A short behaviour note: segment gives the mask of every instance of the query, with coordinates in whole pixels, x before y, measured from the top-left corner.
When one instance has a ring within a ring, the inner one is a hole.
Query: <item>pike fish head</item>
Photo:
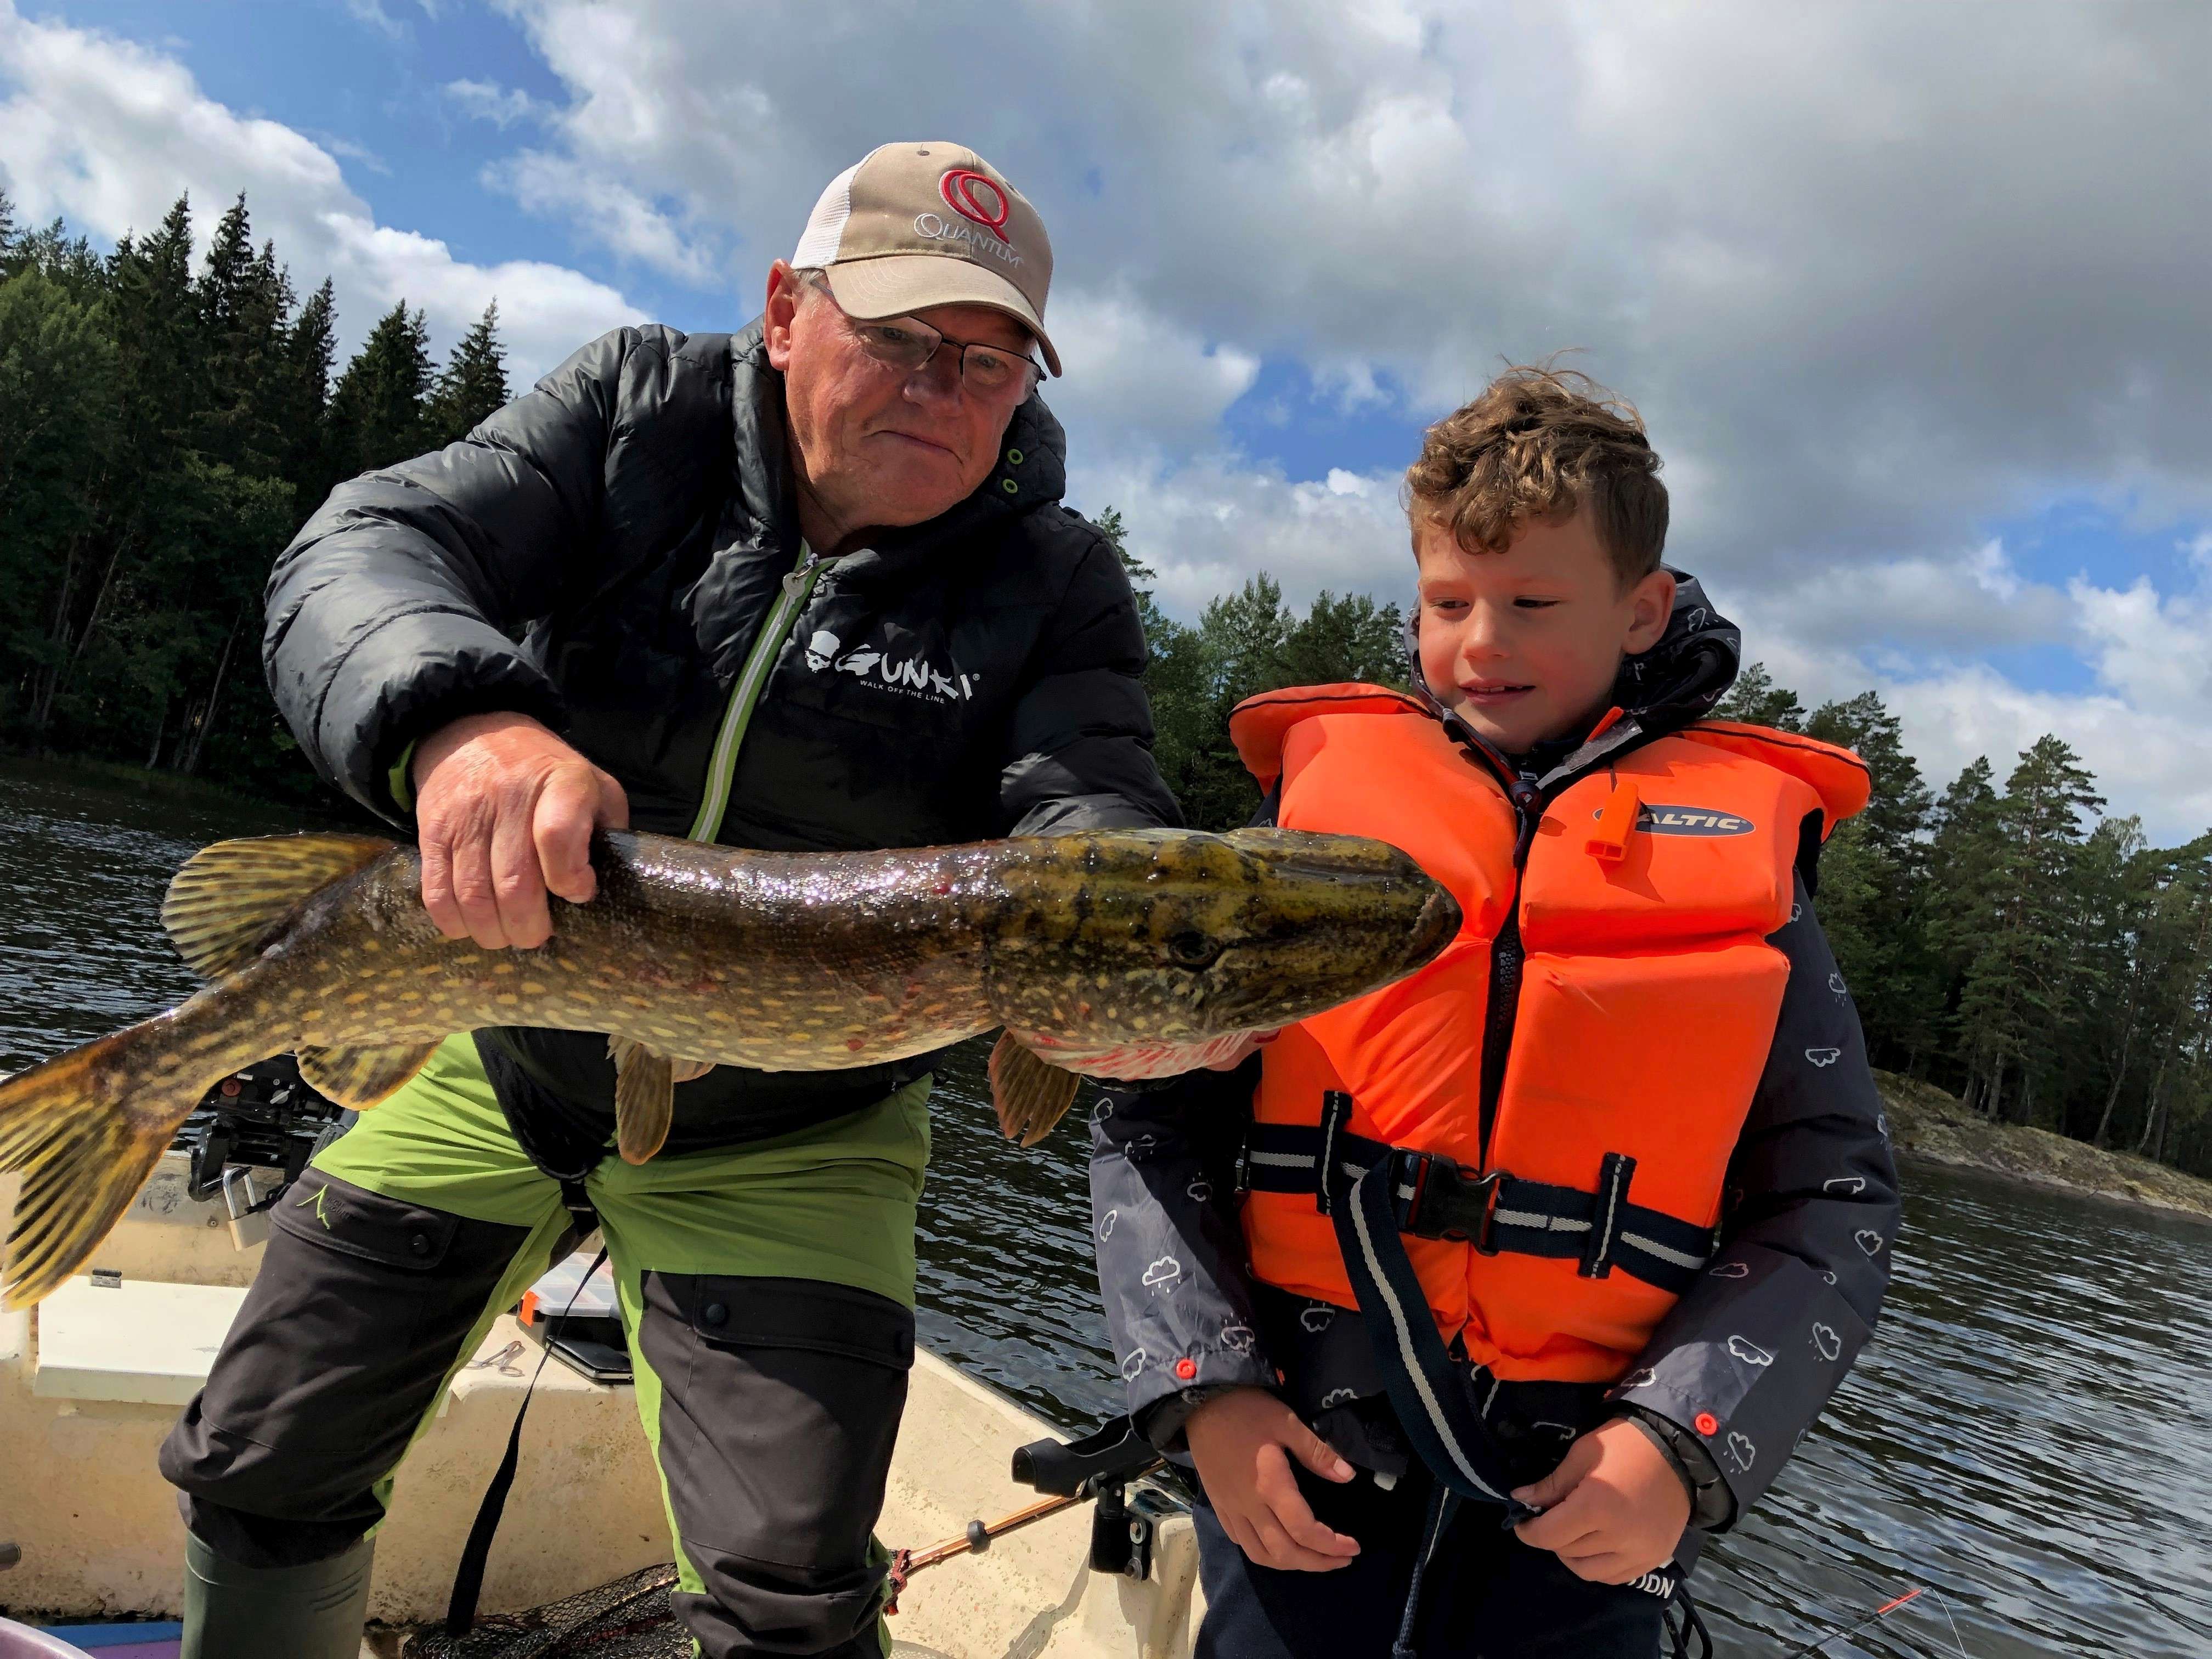
[[[1000,875],[993,915],[980,918],[986,942],[987,992],[994,1012],[1012,1030],[1045,1033],[1073,1048],[1139,1043],[1188,1044],[1238,1031],[1271,1029],[1337,1006],[1415,971],[1441,951],[1460,928],[1461,911],[1449,895],[1404,853],[1370,838],[1250,829],[1221,835],[1164,830],[1100,832],[1030,841]]]

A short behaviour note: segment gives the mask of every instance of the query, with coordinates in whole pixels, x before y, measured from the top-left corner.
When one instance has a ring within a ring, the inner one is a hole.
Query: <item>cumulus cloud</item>
[[[273,238],[297,277],[316,283],[326,270],[335,280],[344,339],[357,342],[377,317],[403,298],[425,309],[437,340],[453,341],[496,295],[516,375],[530,378],[550,368],[585,339],[641,315],[614,289],[562,266],[521,259],[481,265],[457,258],[443,241],[377,222],[367,204],[350,190],[331,149],[282,123],[243,116],[204,94],[186,68],[161,52],[101,33],[27,19],[0,3],[0,170],[25,219],[64,215],[74,227],[106,239],[155,227],[180,191],[191,192],[196,232],[204,234],[240,190],[246,191],[258,235]]]
[[[787,252],[822,183],[882,141],[958,137],[1004,165],[1052,225],[1060,277],[1050,317],[1073,374],[1047,392],[1070,427],[1078,502],[1123,507],[1172,607],[1187,612],[1263,567],[1302,598],[1324,586],[1403,596],[1406,571],[1395,477],[1317,459],[1304,477],[1231,446],[1222,419],[1273,362],[1297,366],[1340,416],[1425,419],[1467,395],[1495,366],[1570,347],[1650,419],[1676,504],[1671,552],[1752,628],[1753,647],[1814,696],[1878,686],[1898,701],[1933,774],[2059,729],[2125,798],[2198,820],[2212,705],[2194,665],[2212,605],[2187,584],[2212,561],[2212,337],[2202,273],[2212,267],[2212,216],[2195,211],[2212,125],[2198,68],[2212,56],[2212,9],[2016,2],[2002,12],[1893,2],[1782,9],[1747,3],[1493,8],[1406,0],[1237,0],[1000,9],[988,15],[835,1],[498,0],[563,89],[548,100],[463,78],[446,97],[519,140],[485,177],[532,212],[568,220],[627,264],[716,292]],[[400,294],[439,299],[441,331],[461,324],[494,289],[538,365],[628,311],[617,293],[551,266],[473,267],[404,228],[376,227],[324,145],[214,105],[169,59],[86,32],[24,22],[0,0],[0,63],[20,89],[0,110],[0,152],[27,213],[61,211],[103,234],[150,223],[183,183],[211,213],[241,184],[298,269],[354,259],[355,325]],[[2061,586],[2021,574],[1992,531],[2063,498],[2096,501],[2181,544],[2177,577]],[[2026,647],[2074,653],[2094,686],[2079,697],[2022,690],[1978,657]]]

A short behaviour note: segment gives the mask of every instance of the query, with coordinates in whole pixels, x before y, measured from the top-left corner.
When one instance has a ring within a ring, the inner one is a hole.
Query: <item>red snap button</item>
[[[1179,1379],[1187,1381],[1194,1377],[1198,1369],[1195,1361],[1192,1358],[1187,1357],[1178,1360],[1175,1366],[1175,1373]]]
[[[1695,1428],[1701,1436],[1711,1437],[1717,1431],[1719,1425],[1717,1418],[1709,1412],[1700,1412],[1693,1420]]]

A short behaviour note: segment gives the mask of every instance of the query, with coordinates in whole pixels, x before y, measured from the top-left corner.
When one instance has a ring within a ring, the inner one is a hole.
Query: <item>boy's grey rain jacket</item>
[[[405,826],[387,775],[412,744],[465,714],[514,710],[538,717],[623,784],[635,829],[682,836],[693,828],[732,691],[802,553],[785,433],[782,376],[768,365],[759,322],[739,336],[625,327],[590,343],[458,444],[340,485],[278,561],[268,587],[264,665],[278,708],[320,773],[373,811]],[[719,841],[769,850],[860,849],[1179,821],[1151,757],[1141,632],[1126,573],[1104,537],[1062,506],[1065,446],[1060,424],[1035,397],[1012,416],[991,477],[969,497],[928,524],[878,532],[869,547],[824,563],[804,605],[787,621],[737,759]],[[504,1028],[477,1037],[516,1133],[548,1168],[594,1163],[611,1127],[612,1073],[602,1039],[585,1034]],[[758,1138],[860,1108],[930,1067],[923,1055],[901,1064],[828,1073],[766,1073],[725,1066],[678,1090],[672,1152]]]
[[[1900,1208],[1887,1132],[1855,1009],[1812,908],[1816,846],[1802,857],[1794,919],[1769,939],[1791,966],[1771,1051],[1727,1176],[1720,1245],[1707,1272],[1663,1321],[1628,1376],[1595,1407],[1597,1419],[1628,1407],[1644,1418],[1701,1489],[1693,1519],[1717,1529],[1753,1504],[1823,1409],[1872,1330],[1887,1285]],[[1237,1073],[1194,1073],[1163,1087],[1111,1091],[1094,1112],[1091,1175],[1097,1255],[1111,1336],[1133,1413],[1162,1449],[1177,1452],[1188,1411],[1216,1389],[1243,1384],[1275,1389],[1345,1455],[1392,1474],[1405,1464],[1376,1365],[1358,1316],[1291,1297],[1249,1278],[1233,1178],[1257,1076],[1258,1060]],[[1735,676],[1738,635],[1684,579],[1667,638],[1627,667],[1616,696],[1647,731],[1673,730],[1707,713]],[[1726,1426],[1710,1438],[1696,1429],[1703,1412]],[[1557,1401],[1557,1385],[1524,1385]]]

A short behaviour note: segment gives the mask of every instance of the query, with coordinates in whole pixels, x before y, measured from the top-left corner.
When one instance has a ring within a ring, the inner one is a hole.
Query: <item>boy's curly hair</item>
[[[1583,374],[1544,365],[1510,366],[1474,399],[1428,428],[1419,456],[1406,475],[1406,504],[1417,526],[1424,518],[1450,529],[1460,545],[1470,551],[1503,551],[1527,522],[1588,512],[1625,587],[1659,568],[1668,519],[1668,493],[1656,475],[1661,465],[1634,406]]]

